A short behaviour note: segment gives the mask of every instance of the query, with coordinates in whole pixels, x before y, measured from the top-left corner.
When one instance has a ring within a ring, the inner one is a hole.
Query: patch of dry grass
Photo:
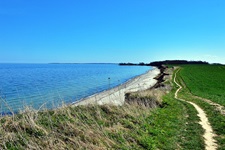
[[[101,106],[88,105],[90,106],[66,107],[58,109],[39,112],[31,109],[27,109],[23,113],[12,116],[5,116],[0,119],[1,124],[0,129],[1,138],[0,139],[0,148],[3,149],[102,149],[123,147],[132,148],[143,148],[138,144],[138,139],[140,135],[130,136],[134,129],[138,130],[138,127],[143,119],[150,114],[149,106],[148,108],[141,105],[134,104],[130,105],[119,106],[111,106],[107,105]]]

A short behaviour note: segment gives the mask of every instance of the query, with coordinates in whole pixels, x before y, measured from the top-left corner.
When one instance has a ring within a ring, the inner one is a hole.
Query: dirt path
[[[206,145],[205,148],[207,150],[215,150],[217,149],[217,145],[214,139],[212,138],[216,135],[213,132],[212,128],[205,113],[199,106],[192,102],[187,101],[183,99],[178,98],[178,93],[182,88],[182,86],[176,82],[176,75],[179,70],[175,73],[174,80],[174,81],[179,87],[175,93],[175,98],[179,100],[184,101],[194,106],[198,113],[199,119],[200,117],[200,121],[199,123],[205,131],[204,136],[203,134],[205,145]]]
[[[192,94],[192,96],[201,100],[211,105],[212,106],[214,106],[216,110],[220,112],[221,114],[225,116],[225,107],[221,105],[211,101],[212,100],[207,99],[197,96],[196,96]]]

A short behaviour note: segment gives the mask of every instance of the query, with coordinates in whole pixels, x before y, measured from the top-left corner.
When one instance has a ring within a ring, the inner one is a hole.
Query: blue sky
[[[81,63],[86,62],[113,62],[149,62],[157,60],[174,59],[201,60],[213,62],[225,63],[225,0],[78,0],[0,0],[0,63],[30,63],[69,62],[77,62]]]

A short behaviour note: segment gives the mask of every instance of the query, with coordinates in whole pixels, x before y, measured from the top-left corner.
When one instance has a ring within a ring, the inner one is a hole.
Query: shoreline
[[[126,82],[111,89],[106,90],[99,93],[94,94],[85,98],[83,98],[71,104],[71,106],[85,105],[92,104],[102,105],[107,104],[117,105],[120,106],[124,104],[125,100],[125,95],[126,93],[140,91],[145,90],[151,88],[157,84],[157,79],[155,79],[160,73],[160,69],[153,67],[153,69],[148,71],[145,73],[131,79]]]

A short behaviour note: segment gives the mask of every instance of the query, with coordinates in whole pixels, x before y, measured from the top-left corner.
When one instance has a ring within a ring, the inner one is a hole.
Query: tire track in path
[[[214,106],[216,110],[220,112],[221,115],[225,116],[225,107],[208,99],[204,98],[194,95],[191,93],[193,97],[194,97],[203,101],[211,105],[212,106]]]
[[[200,122],[199,123],[205,131],[203,137],[204,137],[205,149],[208,150],[215,150],[217,149],[217,145],[216,142],[213,137],[216,135],[213,132],[212,128],[204,111],[196,104],[192,102],[188,101],[187,101],[183,99],[178,98],[178,94],[179,92],[182,88],[182,86],[178,83],[176,81],[176,77],[177,73],[179,70],[178,68],[178,70],[175,74],[174,78],[174,82],[179,88],[176,90],[175,95],[175,99],[177,99],[188,103],[194,106],[195,109],[197,110],[199,118],[200,118]]]

